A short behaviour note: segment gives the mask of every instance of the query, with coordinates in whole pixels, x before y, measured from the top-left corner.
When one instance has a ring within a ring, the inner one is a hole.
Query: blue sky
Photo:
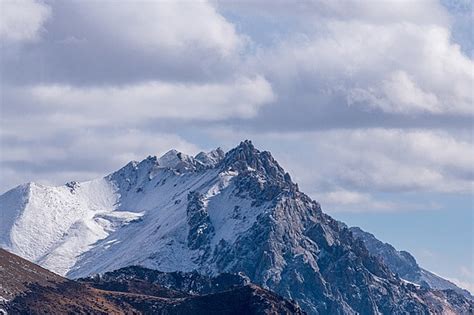
[[[474,169],[473,126],[474,73],[473,68],[473,2],[468,0],[352,1],[307,0],[295,2],[278,0],[269,5],[267,1],[193,1],[171,2],[132,1],[66,1],[5,0],[1,2],[0,37],[1,45],[0,68],[1,97],[0,118],[0,192],[27,181],[61,184],[70,180],[87,180],[112,172],[133,159],[141,159],[151,154],[161,155],[172,147],[190,154],[220,146],[228,150],[244,139],[252,139],[258,148],[270,151],[299,184],[302,190],[321,203],[325,211],[348,224],[361,226],[381,239],[414,254],[421,265],[474,291],[473,189]]]

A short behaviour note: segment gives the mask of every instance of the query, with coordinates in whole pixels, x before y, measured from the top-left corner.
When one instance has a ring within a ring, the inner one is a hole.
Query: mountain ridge
[[[451,289],[474,301],[474,298],[470,292],[457,286],[453,283],[419,266],[415,258],[408,251],[399,251],[392,246],[391,244],[380,241],[372,234],[363,230],[358,227],[350,227],[350,230],[356,238],[361,239],[371,254],[381,259],[393,272],[398,274],[403,279],[414,283],[424,287],[435,289]]]

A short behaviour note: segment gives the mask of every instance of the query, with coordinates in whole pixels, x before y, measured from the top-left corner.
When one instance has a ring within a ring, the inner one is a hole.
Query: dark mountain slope
[[[99,277],[73,281],[61,277],[4,250],[0,248],[0,274],[2,298],[0,302],[0,311],[10,314],[159,314],[304,314],[297,305],[269,291],[247,282],[245,279],[231,275],[223,275],[215,279],[193,274],[182,273],[169,275],[150,270],[143,268],[132,267]]]

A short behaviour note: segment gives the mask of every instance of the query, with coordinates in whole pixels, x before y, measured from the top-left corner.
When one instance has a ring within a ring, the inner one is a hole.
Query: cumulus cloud
[[[133,49],[151,53],[165,49],[175,52],[185,52],[190,48],[195,49],[214,50],[224,56],[231,54],[242,48],[244,39],[236,33],[235,27],[219,14],[213,6],[207,1],[172,1],[168,2],[154,1],[128,1],[119,3],[109,0],[97,2],[84,1],[74,3],[79,11],[87,17],[88,23],[96,27],[98,32],[115,39],[125,45],[130,45]]]
[[[406,73],[401,71],[393,72],[391,76],[382,82],[380,90],[386,98],[379,98],[370,93],[375,89],[370,89],[371,91],[360,89],[354,89],[349,92],[349,104],[355,104],[367,101],[369,106],[379,107],[383,110],[388,112],[405,113],[424,111],[436,113],[442,112],[441,104],[435,94],[423,92]]]
[[[405,22],[382,24],[373,24],[368,21],[336,20],[332,19],[321,22],[324,32],[320,31],[309,32],[298,38],[292,38],[274,47],[263,49],[254,63],[264,66],[270,80],[294,97],[295,106],[304,101],[301,96],[310,93],[320,96],[312,101],[314,110],[321,109],[321,100],[330,99],[325,102],[334,107],[354,105],[390,113],[413,114],[427,113],[436,114],[473,115],[473,100],[472,90],[474,79],[474,62],[462,53],[459,46],[451,42],[449,28],[432,24],[422,25]]]
[[[217,120],[231,117],[248,118],[255,116],[259,108],[275,98],[270,84],[262,77],[254,78],[241,78],[234,82],[224,83],[189,84],[161,82],[147,82],[134,85],[105,87],[82,88],[60,85],[48,85],[32,87],[30,91],[32,99],[36,100],[38,106],[55,113],[63,112],[70,115],[74,114],[85,123],[96,124],[105,124],[109,121],[118,122],[137,122],[154,118],[173,118],[185,120]]]
[[[49,6],[41,2],[33,0],[2,0],[0,3],[0,40],[17,41],[32,41],[38,39],[44,23],[51,15],[51,10]]]
[[[234,25],[226,20],[208,1],[167,1],[72,1],[55,1],[50,3],[53,18],[49,19],[42,40],[31,44],[21,52],[4,49],[0,63],[5,82],[11,82],[16,85],[25,84],[48,83],[53,84],[88,85],[128,84],[156,80],[164,80],[194,82],[220,82],[234,76],[246,76],[238,69],[239,61],[247,46],[248,37],[237,32]],[[28,10],[23,10],[15,16],[17,20],[22,20]]]
[[[449,192],[470,192],[472,188],[474,157],[474,150],[471,141],[457,139],[443,132],[427,131],[413,131],[378,129],[325,132],[315,135],[317,140],[313,142],[316,155],[323,156],[328,160],[323,168],[329,168],[332,175],[327,174],[328,178],[332,178],[337,183],[353,188],[386,191],[414,191],[419,190]]]
[[[278,94],[278,98],[273,106],[262,109],[261,115],[249,126],[265,131],[275,131],[277,126],[289,131],[372,127],[409,128],[464,128],[470,126],[473,115],[474,64],[471,56],[461,48],[472,42],[472,36],[465,35],[461,44],[453,39],[459,39],[456,26],[460,14],[453,15],[438,1],[344,1],[307,0],[296,4],[285,1],[273,1],[271,7],[260,1],[248,1],[241,3],[230,1],[218,1],[220,7],[234,23],[252,21],[248,29],[243,28],[254,41],[265,43],[256,47],[256,54],[248,57],[248,66],[262,72]],[[464,5],[463,16],[471,12],[472,5]]]

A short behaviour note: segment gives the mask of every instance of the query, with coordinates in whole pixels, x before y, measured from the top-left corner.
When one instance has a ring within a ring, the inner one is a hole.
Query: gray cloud
[[[256,48],[256,54],[249,57],[249,67],[260,69],[276,91],[278,98],[273,106],[262,108],[261,115],[246,125],[269,131],[282,128],[290,130],[312,130],[338,128],[390,127],[395,128],[470,128],[473,117],[473,62],[469,55],[459,49],[459,43],[453,42],[453,30],[459,14],[452,16],[438,1],[401,2],[397,1],[380,3],[353,1],[340,2],[328,1],[301,1],[296,5],[286,1],[277,1],[270,7],[259,1],[241,3],[224,1],[218,2],[223,11],[237,24],[242,20],[243,30],[246,24],[253,39],[266,43]],[[456,36],[465,42],[472,42],[472,37]],[[267,30],[267,35],[253,29]]]
[[[291,105],[293,112],[297,113],[296,107],[306,111],[312,104],[315,113],[328,109],[332,114],[356,112],[370,117],[374,111],[406,116],[445,115],[472,116],[472,103],[473,61],[462,54],[457,46],[450,43],[449,30],[438,26],[423,26],[406,24],[382,25],[358,22],[336,21],[327,22],[325,35],[313,34],[300,40],[290,40],[264,50],[256,57],[255,64],[265,66],[263,71],[279,93],[287,96],[283,111]]]
[[[50,3],[53,17],[45,23],[41,41],[31,43],[19,52],[17,47],[3,46],[1,64],[4,75],[3,80],[17,84],[54,83],[64,83],[82,85],[123,84],[155,79],[164,79],[174,81],[224,80],[236,71],[240,53],[245,47],[246,38],[236,32],[233,25],[220,16],[211,5],[205,2],[186,3],[182,2],[171,3],[142,1],[127,1],[119,3],[111,1],[71,1],[65,2],[55,1]]]

